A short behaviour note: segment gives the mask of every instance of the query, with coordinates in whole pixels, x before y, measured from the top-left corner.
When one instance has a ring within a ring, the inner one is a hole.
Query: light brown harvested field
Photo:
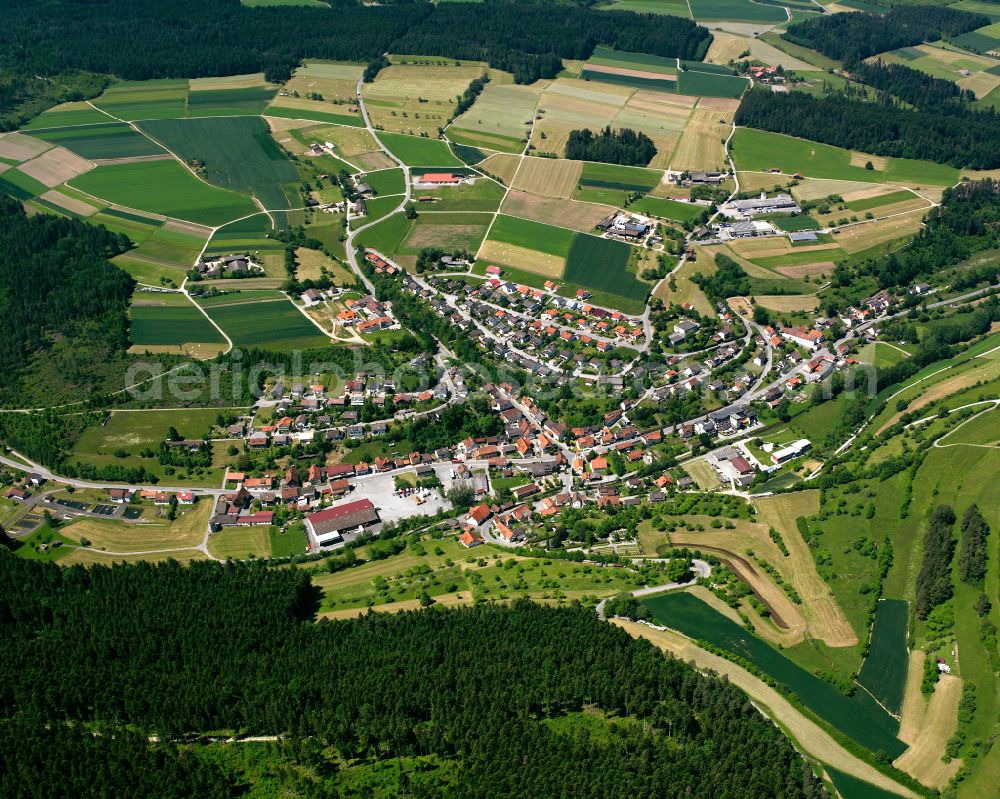
[[[464,246],[470,240],[474,240],[484,235],[490,219],[490,215],[482,214],[483,224],[475,224],[417,225],[407,237],[403,245],[408,249],[416,249],[435,245],[445,248]]]
[[[878,197],[887,194],[891,194],[900,190],[894,186],[884,185],[860,184],[856,190],[838,192],[843,198],[845,202],[851,202]]]
[[[759,499],[754,502],[761,521],[779,531],[789,552],[789,557],[777,562],[784,578],[794,585],[803,601],[803,609],[812,635],[832,647],[853,646],[859,641],[829,587],[818,573],[812,553],[799,531],[796,520],[801,516],[811,516],[819,511],[819,493],[817,489]],[[786,564],[791,574],[787,576],[782,568]]]
[[[673,116],[679,119],[686,119],[696,104],[699,98],[682,95],[672,95],[653,91],[637,90],[627,102],[628,106],[669,116]]]
[[[718,120],[729,120],[725,112],[718,110],[703,109],[699,106],[692,114],[684,128],[677,146],[671,156],[670,167],[675,170],[692,169],[723,169],[726,165],[726,159],[724,143],[731,130],[730,125],[722,123]]]
[[[516,155],[506,154],[496,154],[490,156],[476,167],[480,170],[496,177],[506,185],[510,185],[519,166],[521,161],[521,157]]]
[[[926,714],[915,743],[892,764],[917,779],[924,784],[939,789],[945,787],[962,765],[962,759],[955,759],[948,763],[942,762],[942,754],[948,741],[957,729],[957,717],[958,705],[961,695],[962,680],[954,675],[941,675],[928,704]]]
[[[727,604],[706,587],[698,585],[695,585],[681,590],[690,594],[709,605],[718,612],[728,618],[735,623],[742,626],[742,620],[738,612],[733,608]]]
[[[189,81],[190,91],[231,89],[250,88],[267,85],[263,72],[221,77],[194,78]]]
[[[479,253],[479,258],[494,261],[550,278],[561,278],[565,269],[566,259],[558,256],[529,249],[506,243],[493,241],[485,241]]]
[[[790,176],[765,172],[744,172],[740,171],[738,175],[741,190],[754,191],[776,188],[784,189],[793,181]]]
[[[878,193],[895,190],[880,184],[874,184],[857,181],[844,181],[840,180],[807,178],[791,190],[792,195],[797,199],[805,201],[823,199],[832,195],[839,195],[845,197],[853,193],[871,191]]]
[[[758,295],[753,298],[757,304],[765,308],[778,312],[795,312],[799,311],[810,312],[819,307],[819,300],[817,296],[799,295]]]
[[[740,60],[744,53],[750,53],[750,39],[733,34],[720,31],[713,34],[713,40],[707,52],[704,60],[708,63],[720,64],[724,65],[732,61]]]
[[[323,143],[327,141],[335,145],[335,151],[338,156],[348,158],[367,153],[382,152],[373,135],[367,129],[351,127],[310,123],[303,132],[307,140]]]
[[[825,261],[821,262],[793,266],[777,267],[775,271],[785,276],[798,279],[803,277],[821,274],[829,274],[835,266],[834,262],[830,261]]]
[[[525,157],[513,181],[512,188],[518,190],[555,198],[569,198],[577,187],[583,166],[582,162],[558,159]]]
[[[838,237],[838,243],[849,253],[855,253],[892,240],[901,237],[913,234],[920,229],[925,210],[918,210],[903,215],[864,224],[852,225],[842,229]]]
[[[870,210],[877,218],[888,217],[916,210],[921,209],[925,212],[930,209],[931,203],[921,197],[914,196],[912,199],[905,200],[898,202],[885,205]]]
[[[452,124],[456,128],[482,134],[496,134],[520,139],[525,133],[524,122],[533,118],[542,88],[541,82],[529,86],[521,85],[499,85],[491,81],[486,87],[473,105]]]
[[[888,166],[888,158],[855,151],[851,151],[850,165],[854,166],[865,167],[866,163],[871,162],[875,170],[880,171],[885,171]]]
[[[992,360],[987,361],[970,369],[966,369],[956,376],[942,380],[933,384],[911,402],[904,411],[894,413],[876,432],[877,436],[900,420],[903,414],[917,411],[939,400],[970,387],[981,381],[988,381],[1000,377],[1000,362]]]
[[[373,171],[395,167],[396,163],[392,158],[385,153],[380,151],[353,156],[351,160],[366,170]]]
[[[321,125],[312,120],[291,119],[282,117],[264,116],[265,120],[268,124],[271,131],[275,134],[298,129],[319,127]],[[296,143],[303,151],[307,148],[296,141]],[[286,137],[291,139],[292,137]]]
[[[910,650],[904,699],[900,717],[900,723],[898,737],[901,741],[911,745],[915,743],[923,726],[925,716],[927,708],[927,701],[921,690],[924,660],[926,656],[924,650]]]
[[[698,110],[702,110],[716,112],[723,112],[730,115],[734,115],[740,104],[740,100],[728,98],[715,98],[703,97],[698,99],[697,106]]]
[[[77,198],[69,196],[57,190],[51,190],[39,196],[41,199],[51,203],[78,215],[85,217],[89,216],[97,212],[100,207],[95,204],[91,204]]]
[[[510,191],[507,196],[500,210],[507,214],[584,232],[590,231],[603,219],[616,210],[613,206],[576,201],[569,199],[559,199],[539,196],[517,191]]]
[[[386,604],[376,605],[369,607],[346,608],[327,611],[317,614],[319,618],[332,619],[350,619],[359,617],[369,612],[396,613],[412,610],[418,610],[422,607],[418,599],[412,599]],[[444,594],[434,597],[435,605],[446,607],[471,604],[473,600],[472,594],[469,592]]]
[[[212,508],[211,500],[203,500],[191,508],[179,510],[177,519],[172,522],[165,521],[148,524],[139,524],[119,521],[87,518],[72,523],[63,528],[62,533],[72,540],[79,541],[81,537],[89,539],[93,548],[104,549],[114,552],[135,552],[162,549],[179,549],[196,546],[201,543]]]
[[[21,164],[18,169],[39,181],[50,188],[66,182],[92,169],[94,165],[89,161],[61,147],[57,147],[43,153],[35,158]]]
[[[646,134],[653,140],[657,153],[647,166],[652,168],[665,169],[669,166],[671,157],[690,113],[689,108],[663,103],[655,103],[645,99],[635,104],[631,98],[627,105],[618,114],[611,125],[615,128],[629,128]]]
[[[963,169],[960,176],[969,178],[971,180],[979,180],[987,178],[991,178],[995,180],[1000,180],[1000,169],[986,170],[979,170]],[[927,195],[925,191],[921,190],[920,192],[922,196]]]
[[[326,271],[337,285],[353,285],[356,279],[350,270],[337,263],[320,251],[299,247],[296,251],[296,257],[299,264],[296,273],[298,280],[312,279],[317,281],[322,275],[322,270]]]
[[[646,71],[625,67],[618,67],[596,64],[587,64],[587,71],[608,74],[632,76],[656,80],[660,80],[667,84],[672,84],[669,88],[665,86],[664,90],[672,90],[676,85],[676,80],[674,76],[665,74],[660,72]]]
[[[152,553],[144,553],[125,555],[114,555],[91,550],[75,549],[70,555],[57,561],[62,566],[83,565],[87,566],[96,565],[110,565],[118,563],[127,563],[144,561],[153,563],[174,560],[184,564],[197,560],[208,560],[207,556],[199,549],[180,549],[168,552]]]
[[[734,241],[729,244],[730,249],[739,255],[748,259],[769,257],[787,254],[793,252],[797,253],[806,252],[820,252],[836,249],[838,245],[834,242],[823,242],[815,245],[794,247],[786,236],[753,239],[743,239]]]
[[[485,65],[472,64],[457,66],[450,63],[433,65],[393,64],[380,72],[373,83],[363,85],[362,91],[373,124],[380,125],[387,131],[418,134],[422,132],[435,135],[439,127],[445,126],[455,107],[456,98],[463,93],[471,81],[490,71]]]
[[[532,148],[539,153],[551,154],[558,157],[562,157],[571,131],[582,127],[601,128],[610,124],[610,120],[597,123],[588,123],[583,121],[573,122],[557,121],[553,119],[544,119],[533,126],[530,142]]]
[[[832,767],[851,774],[872,784],[910,799],[916,799],[914,792],[897,783],[845,749],[817,724],[806,717],[776,690],[735,663],[701,649],[690,639],[672,630],[660,631],[639,623],[614,618],[611,623],[624,629],[635,638],[645,638],[661,649],[703,671],[710,671],[727,678],[735,685],[748,694],[755,704],[763,708],[769,716],[776,719],[803,751]]]
[[[567,78],[558,78],[548,86],[542,99],[548,101],[548,95],[562,95],[572,99],[620,106],[636,91],[631,87]],[[547,112],[547,106],[543,106]]]
[[[18,133],[9,133],[0,136],[0,157],[21,162],[33,158],[50,149],[54,146],[48,142],[37,139]]]
[[[716,316],[715,308],[698,286],[691,281],[691,276],[698,273],[709,275],[717,271],[713,260],[707,257],[699,257],[696,262],[687,261],[672,277],[674,279],[662,281],[653,294],[667,305],[674,304],[682,305],[689,304],[701,314],[712,317]],[[718,484],[716,479],[712,487]],[[697,477],[691,475],[697,482]],[[672,281],[674,288],[670,288]]]

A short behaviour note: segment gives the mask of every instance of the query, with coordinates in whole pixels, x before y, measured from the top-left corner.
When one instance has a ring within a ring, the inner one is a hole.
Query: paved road
[[[630,593],[634,597],[640,597],[691,586],[695,581],[689,581],[685,583],[670,583],[654,586],[645,586]],[[711,572],[711,565],[702,560],[692,559],[692,566],[698,577],[707,579]],[[641,563],[645,562],[664,563],[669,562],[670,558],[632,558],[633,563]],[[599,601],[595,609],[599,620],[606,620],[604,610],[607,599]]]

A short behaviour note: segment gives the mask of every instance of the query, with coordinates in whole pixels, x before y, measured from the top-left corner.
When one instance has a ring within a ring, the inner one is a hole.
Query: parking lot
[[[429,516],[450,508],[450,503],[442,496],[441,491],[434,489],[430,490],[426,497],[421,496],[422,504],[418,504],[414,496],[402,496],[396,493],[394,475],[390,473],[365,476],[354,481],[355,488],[346,499],[354,501],[366,498],[371,500],[378,510],[383,522],[393,522],[403,518],[415,515],[424,515]],[[443,486],[442,491],[447,491],[451,484],[451,472],[454,467],[450,464],[436,464],[434,468]]]

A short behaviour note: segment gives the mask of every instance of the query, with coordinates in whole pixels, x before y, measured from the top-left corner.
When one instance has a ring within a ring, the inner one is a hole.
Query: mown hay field
[[[583,163],[579,161],[569,161],[561,159],[537,158],[523,158],[511,187],[517,190],[554,198],[570,198],[578,184],[583,168]]]

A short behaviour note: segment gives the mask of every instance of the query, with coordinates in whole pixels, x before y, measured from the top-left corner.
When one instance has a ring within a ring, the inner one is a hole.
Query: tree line
[[[990,24],[990,18],[983,14],[967,12],[945,7],[924,5],[894,7],[884,14],[865,12],[814,15],[807,19],[790,25],[782,37],[790,42],[813,49],[829,57],[840,61],[850,69],[865,59],[876,54],[964,33]]]
[[[953,530],[956,519],[954,512],[950,506],[940,505],[932,512],[927,524],[923,545],[923,560],[916,582],[915,610],[918,618],[925,619],[932,610],[952,597],[953,589],[951,574],[955,545]]]
[[[429,4],[420,2],[364,4],[355,0],[329,0],[330,8],[294,7],[246,8],[237,0],[164,0],[146,5],[127,0],[80,3],[73,0],[9,0],[0,5],[0,116],[9,127],[61,100],[97,95],[109,75],[131,80],[220,76],[263,71],[268,81],[286,81],[304,57],[368,62],[365,79],[370,81],[384,64],[383,53],[394,52],[486,61],[493,67],[512,72],[520,84],[555,75],[562,69],[561,58],[587,59],[596,45],[698,61],[707,50],[712,38],[706,29],[680,17],[660,17],[653,25],[645,14],[515,2]],[[77,94],[56,90],[64,84],[77,84]],[[79,71],[97,75],[88,80]]]
[[[566,146],[566,159],[638,166],[646,166],[658,152],[651,138],[645,134],[628,128],[624,128],[614,131],[608,125],[598,135],[588,129],[570,131]]]
[[[827,799],[825,789],[786,738],[736,687],[715,677],[705,676],[620,629],[597,620],[593,610],[581,606],[543,607],[526,601],[392,615],[372,614],[348,621],[313,621],[318,591],[304,572],[249,563],[140,564],[68,569],[18,558],[0,547],[0,665],[6,677],[0,687],[0,717],[36,719],[29,741],[68,739],[67,724],[95,723],[105,738],[126,729],[163,738],[212,730],[235,730],[258,735],[292,735],[337,759],[321,770],[335,784],[342,767],[361,761],[391,769],[401,760],[423,757],[453,765],[451,790],[424,793],[486,799],[563,797],[571,784],[575,796],[606,799],[646,797]],[[107,795],[130,795],[149,781],[150,755],[123,735],[123,750],[135,754],[135,762],[120,759],[100,777]],[[161,744],[149,748],[167,769],[167,784],[192,795],[226,796],[221,787],[204,795],[192,789],[206,773],[191,766],[185,772]],[[67,742],[68,751],[99,750],[107,742],[78,742]],[[45,785],[64,776],[47,767],[35,775]]]
[[[831,145],[885,156],[928,160],[960,168],[989,169],[1000,166],[1000,125],[996,114],[988,111],[974,111],[957,107],[947,109],[915,110],[905,107],[883,92],[875,101],[858,100],[841,94],[818,97],[802,92],[774,93],[767,87],[756,87],[745,94],[736,114],[736,125],[795,136]]]

